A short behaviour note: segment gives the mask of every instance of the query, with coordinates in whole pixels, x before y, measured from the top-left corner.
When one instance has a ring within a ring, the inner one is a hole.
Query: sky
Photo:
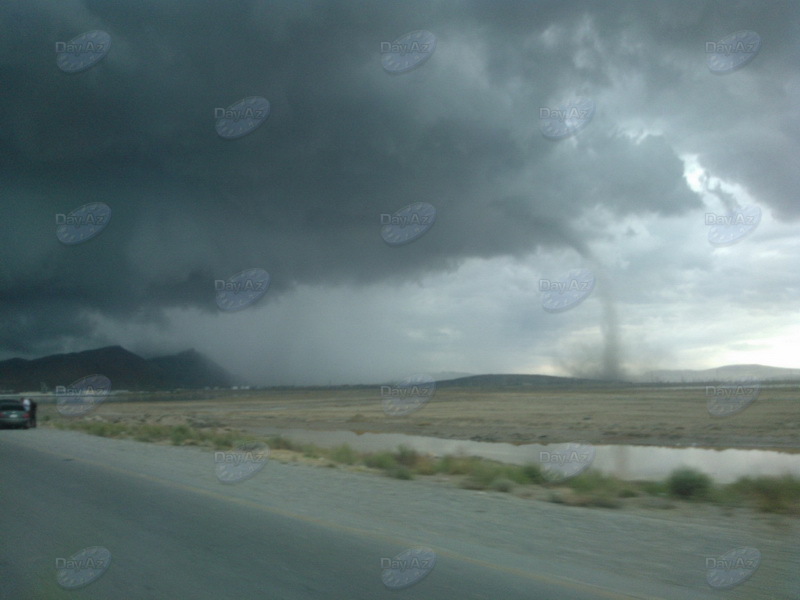
[[[8,0],[0,11],[0,202],[5,209],[0,240],[0,360],[120,345],[147,358],[195,348],[247,383],[258,385],[372,383],[419,373],[532,373],[629,379],[657,369],[702,369],[738,363],[798,368],[800,274],[800,3],[777,1],[403,1]],[[269,273],[267,293],[236,311],[219,308],[216,285],[250,268]],[[435,208],[433,226],[401,246],[385,241],[382,219],[418,202]],[[96,63],[78,73],[62,70],[57,46],[96,29],[107,33],[110,44]],[[253,96],[269,101],[269,116],[242,137],[227,138],[218,132],[221,110]],[[96,235],[79,243],[63,243],[57,218],[100,201],[110,208],[110,218]],[[756,33],[761,46],[736,70],[716,72],[709,66],[709,48],[742,29]],[[543,281],[567,282],[576,268],[591,274],[593,288],[580,302],[565,296],[566,310],[548,311]],[[423,29],[431,49],[402,59],[421,62],[404,73],[387,68],[387,46]],[[582,98],[594,107],[557,140],[548,135],[542,115]],[[710,242],[707,219],[746,218],[760,210],[760,220],[727,246]]]

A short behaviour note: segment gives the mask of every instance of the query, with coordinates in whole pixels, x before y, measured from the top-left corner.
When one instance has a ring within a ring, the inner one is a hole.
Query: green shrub
[[[173,445],[182,445],[184,442],[192,437],[193,433],[192,429],[186,425],[180,425],[172,427],[169,433],[170,440]]]
[[[351,465],[356,462],[358,457],[353,449],[347,444],[342,444],[332,450],[330,455],[331,459],[339,463]]]
[[[364,458],[364,463],[367,467],[385,470],[388,470],[397,466],[397,463],[395,457],[392,453],[386,451],[377,453],[369,454]]]
[[[694,469],[686,468],[674,470],[667,479],[667,488],[670,495],[684,499],[700,499],[707,498],[711,490],[712,484],[711,478],[707,475]]]
[[[416,465],[420,458],[418,452],[401,444],[395,454],[396,463],[412,468]]]
[[[542,470],[539,464],[531,463],[522,467],[521,471],[528,483],[535,484],[542,484],[545,480]]]
[[[393,478],[404,480],[409,480],[413,479],[413,475],[411,471],[408,467],[401,465],[397,465],[387,470],[387,475]]]

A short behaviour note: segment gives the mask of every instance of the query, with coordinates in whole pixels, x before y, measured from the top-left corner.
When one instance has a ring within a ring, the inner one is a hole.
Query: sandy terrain
[[[294,428],[422,435],[446,438],[523,444],[583,441],[595,444],[621,444],[751,448],[800,449],[800,416],[799,387],[763,387],[757,400],[739,413],[722,418],[709,415],[704,387],[670,388],[643,387],[626,389],[507,391],[490,392],[472,389],[439,389],[425,406],[408,416],[387,416],[383,411],[379,389],[317,389],[258,391],[222,391],[143,394],[116,397],[98,406],[86,416],[98,415],[106,419],[132,419],[167,424],[190,423],[256,431],[265,428]],[[40,419],[46,415],[61,419],[54,405],[40,404]]]

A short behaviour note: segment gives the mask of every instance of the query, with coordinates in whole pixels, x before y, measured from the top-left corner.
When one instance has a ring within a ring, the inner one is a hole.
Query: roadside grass
[[[194,445],[202,447],[209,447],[215,450],[225,450],[232,449],[243,443],[254,441],[258,438],[227,431],[208,431],[184,425],[169,426],[165,425],[151,424],[113,423],[76,420],[72,421],[61,421],[52,421],[52,426],[59,429],[79,430],[97,436],[121,439],[131,439],[143,442],[169,442],[173,445]]]
[[[47,424],[59,429],[79,430],[97,436],[212,448],[216,450],[229,450],[254,442],[264,443],[272,450],[283,450],[312,459],[324,459],[329,466],[365,467],[382,472],[386,476],[403,480],[414,479],[418,476],[447,476],[464,489],[512,493],[535,489],[549,491],[545,498],[552,502],[576,506],[619,508],[628,500],[651,497],[681,501],[706,503],[728,508],[750,508],[769,513],[800,516],[800,478],[791,475],[744,477],[731,484],[715,484],[710,477],[699,471],[687,468],[677,469],[662,481],[626,481],[591,469],[564,481],[548,481],[538,464],[512,465],[471,456],[449,455],[436,458],[401,445],[395,451],[357,452],[346,443],[329,449],[309,444],[297,443],[280,436],[258,438],[231,431],[219,431],[196,428],[186,425],[171,426],[154,424],[98,422],[79,420],[54,420]]]
[[[786,475],[778,477],[742,477],[735,482],[726,486],[726,491],[737,505],[753,505],[763,512],[792,515],[796,516],[800,515],[800,478]]]
[[[486,489],[503,492],[511,492],[517,487],[536,483],[541,484],[544,480],[538,465],[532,464],[524,466],[511,465],[470,457],[469,461],[463,465],[467,468],[466,473],[467,477],[460,485],[467,489]],[[451,466],[445,463],[444,468]],[[459,465],[456,470],[461,470]]]
[[[613,508],[620,508],[623,504],[622,499],[638,497],[646,493],[635,482],[628,482],[612,476],[596,471],[589,470],[560,483],[572,492],[572,496],[568,501],[558,497],[554,500],[567,504],[592,507]]]
[[[667,485],[665,481],[645,481],[638,483],[638,488],[645,494],[651,496],[668,496]]]

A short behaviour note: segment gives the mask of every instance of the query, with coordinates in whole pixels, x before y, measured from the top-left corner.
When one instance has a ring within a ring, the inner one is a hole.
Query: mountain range
[[[16,358],[0,362],[0,388],[5,392],[32,391],[42,389],[42,384],[53,390],[57,386],[68,386],[75,381],[89,375],[98,374],[108,377],[113,389],[140,390],[157,390],[181,388],[230,387],[234,380],[224,369],[195,350],[188,350],[177,354],[147,359],[141,357],[120,346],[110,346],[102,348],[73,353],[52,355],[32,360]]]
[[[98,374],[109,377],[113,389],[134,391],[211,388],[228,388],[237,383],[227,371],[194,349],[175,354],[146,359],[117,345],[74,353],[52,355],[32,360],[16,358],[0,362],[0,392],[13,393],[66,386],[88,375]],[[506,388],[535,388],[636,385],[632,383],[540,375],[514,374],[481,374],[477,375],[455,372],[441,372],[434,375],[437,388],[466,387],[491,389]],[[640,384],[705,383],[753,378],[759,381],[800,381],[800,369],[790,369],[757,365],[728,365],[719,368],[703,370],[666,370],[652,371],[634,380]],[[348,387],[373,387],[356,384]]]

